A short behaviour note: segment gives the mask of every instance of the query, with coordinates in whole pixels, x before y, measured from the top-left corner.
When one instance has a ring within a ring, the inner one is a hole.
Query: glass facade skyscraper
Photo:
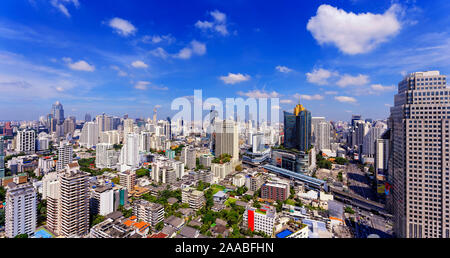
[[[294,113],[284,112],[284,147],[292,149],[293,148],[298,150],[306,152],[311,145],[311,113],[300,104],[298,104],[294,109]]]

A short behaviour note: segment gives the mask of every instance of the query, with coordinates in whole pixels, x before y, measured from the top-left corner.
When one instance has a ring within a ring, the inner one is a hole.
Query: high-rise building
[[[4,178],[5,176],[5,161],[4,144],[4,140],[3,136],[0,136],[0,178]]]
[[[329,122],[324,121],[317,123],[314,129],[314,141],[316,149],[317,150],[331,149],[331,126]]]
[[[34,153],[36,149],[36,133],[34,130],[28,129],[24,129],[26,130],[21,130],[17,132],[16,145],[16,151],[21,152],[28,153],[26,154]]]
[[[63,170],[66,166],[68,164],[72,163],[73,157],[73,148],[71,144],[67,142],[61,142],[59,147],[58,150],[58,155],[57,168],[56,166],[57,171]]]
[[[98,132],[98,136],[102,132],[113,130],[113,117],[111,116],[105,115],[104,113],[101,115],[96,116],[96,121]]]
[[[66,237],[75,236],[82,236],[87,234],[89,230],[89,173],[78,170],[80,169],[76,165],[72,167],[70,163],[67,170],[63,172],[59,179],[60,185],[60,223],[61,235]]]
[[[119,162],[121,166],[121,171],[124,171],[129,169],[136,168],[138,167],[140,162],[139,147],[139,135],[134,133],[130,133],[126,135],[126,142],[123,146],[121,150],[119,161]]]
[[[118,162],[119,155],[119,151],[117,151],[114,149],[112,144],[104,143],[98,143],[96,147],[96,167],[99,168],[112,168],[116,166]]]
[[[73,134],[75,130],[76,124],[76,118],[72,116],[68,117],[70,118],[65,119],[63,123],[63,127],[64,135],[71,134]]]
[[[64,110],[62,104],[58,101],[56,101],[56,103],[52,105],[52,107],[51,114],[56,121],[57,124],[62,124],[64,121]]]
[[[98,127],[97,123],[91,122],[86,122],[83,127],[81,132],[80,141],[79,140],[80,145],[87,148],[91,148],[97,145],[98,141]]]
[[[33,186],[29,184],[16,185],[15,183],[9,183],[6,195],[5,220],[5,229],[6,237],[12,238],[20,234],[24,234],[33,235],[36,229],[37,217],[37,203],[36,192]]]
[[[386,123],[378,122],[374,126],[369,129],[368,133],[364,136],[363,141],[363,143],[362,154],[369,157],[374,157],[375,153],[375,146],[376,140],[380,138],[382,134],[386,131],[387,127]]]
[[[450,136],[449,130],[450,124],[450,90],[446,85],[446,76],[441,75],[439,71],[430,71],[428,72],[417,72],[407,75],[398,85],[398,92],[394,98],[394,107],[391,107],[389,120],[390,136],[390,155],[387,180],[392,187],[392,204],[395,236],[405,238],[450,238],[450,193],[449,189],[450,179],[450,150],[449,146]]]
[[[289,148],[294,148],[301,151],[306,152],[309,148],[311,144],[311,113],[299,103],[294,109],[294,113],[291,113],[284,111],[284,147]]]
[[[216,121],[215,140],[215,154],[217,157],[223,154],[228,154],[232,156],[232,160],[235,161],[239,160],[239,143],[238,141],[239,137],[238,132],[238,128],[234,121],[230,120],[226,120],[222,121]]]

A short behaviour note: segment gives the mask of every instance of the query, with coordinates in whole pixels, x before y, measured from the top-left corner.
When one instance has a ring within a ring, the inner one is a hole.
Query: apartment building
[[[5,221],[5,229],[6,237],[11,238],[15,237],[16,235],[23,234],[33,235],[35,231],[37,222],[37,203],[36,192],[34,188],[31,184],[26,184],[18,185],[12,182],[8,184],[8,190],[6,194]]]
[[[153,203],[149,202],[145,200],[140,199],[133,202],[133,215],[137,217],[138,220],[143,221],[150,224],[153,228],[154,227],[160,222],[164,220],[164,208],[161,204]]]

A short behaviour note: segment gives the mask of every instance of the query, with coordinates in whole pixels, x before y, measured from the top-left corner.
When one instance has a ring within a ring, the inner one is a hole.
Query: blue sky
[[[149,117],[156,105],[161,118],[176,113],[169,108],[172,100],[178,97],[193,96],[193,89],[203,89],[203,97],[280,97],[280,110],[292,110],[299,98],[314,116],[324,116],[330,120],[349,120],[352,113],[362,114],[365,118],[382,119],[388,116],[397,84],[405,73],[427,70],[439,70],[444,74],[450,74],[450,16],[450,2],[445,0],[421,1],[362,0],[308,1],[215,1],[146,1],[28,0],[3,0],[0,4],[0,98],[1,120],[37,119],[49,112],[52,103],[58,100],[63,104],[67,115],[74,115],[83,120],[85,112],[95,115],[103,112],[120,116],[127,113],[132,117]]]

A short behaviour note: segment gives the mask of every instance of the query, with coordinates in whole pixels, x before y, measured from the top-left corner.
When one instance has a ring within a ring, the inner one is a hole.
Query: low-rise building
[[[246,209],[243,216],[243,223],[244,227],[249,229],[253,232],[263,232],[272,237],[274,230],[276,215],[276,211],[274,207],[264,205],[260,208],[255,208],[248,205]]]

